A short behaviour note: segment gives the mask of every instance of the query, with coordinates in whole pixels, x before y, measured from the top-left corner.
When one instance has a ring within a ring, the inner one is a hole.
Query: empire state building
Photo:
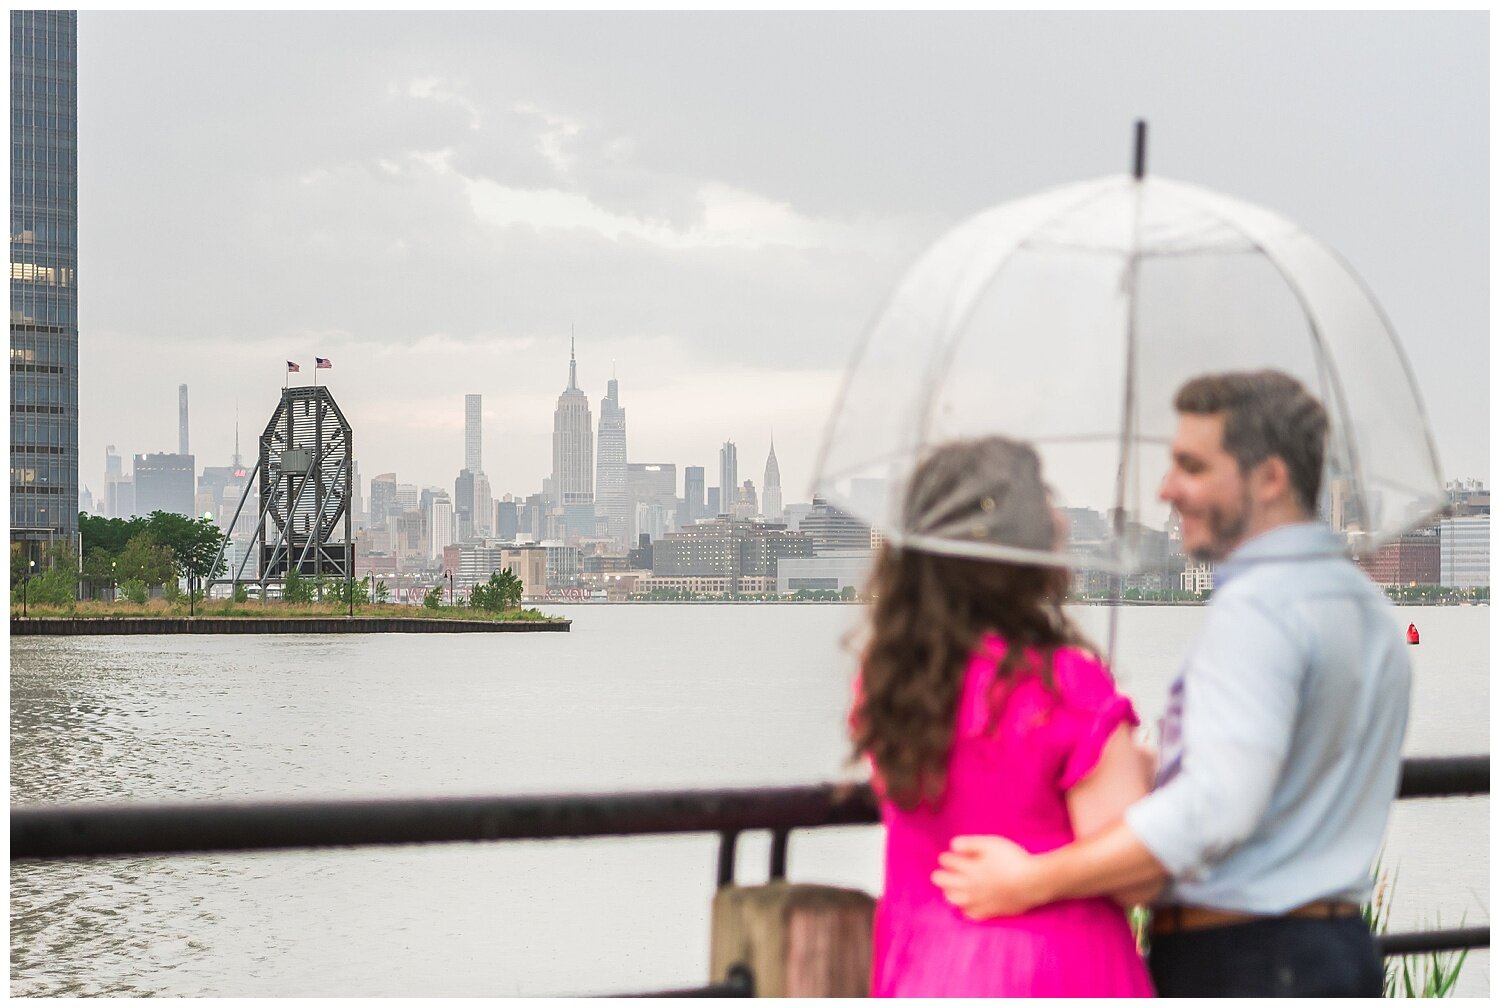
[[[577,385],[575,349],[570,340],[570,361],[568,386],[559,397],[554,415],[552,484],[554,508],[562,511],[567,537],[573,539],[580,535],[592,535],[594,530],[594,471],[592,418],[587,396]]]

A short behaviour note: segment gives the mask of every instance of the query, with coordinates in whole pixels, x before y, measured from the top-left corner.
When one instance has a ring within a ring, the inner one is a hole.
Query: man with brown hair
[[[1006,915],[1062,899],[1110,893],[1123,900],[1155,895],[1149,964],[1159,993],[1166,996],[1380,996],[1382,965],[1360,912],[1397,784],[1410,690],[1408,654],[1384,597],[1347,558],[1340,538],[1314,519],[1328,425],[1325,410],[1298,382],[1277,371],[1199,376],[1182,386],[1174,402],[1180,419],[1160,495],[1180,516],[1184,548],[1195,557],[1217,561],[1214,597],[1170,693],[1161,733],[1161,763],[1154,792],[1129,807],[1122,822],[1095,837],[1032,856],[1002,837],[957,837],[932,878],[953,904],[975,919]]]

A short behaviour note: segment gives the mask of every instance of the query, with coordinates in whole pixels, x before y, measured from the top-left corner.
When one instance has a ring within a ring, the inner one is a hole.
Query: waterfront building
[[[720,504],[714,515],[730,513],[735,501],[739,483],[737,472],[737,451],[735,443],[731,440],[724,443],[720,451]]]
[[[830,552],[868,549],[870,542],[870,526],[828,503],[822,497],[814,496],[810,509],[800,521],[797,529],[813,541],[815,552],[819,554]]]
[[[578,547],[561,541],[550,540],[544,541],[539,545],[545,551],[546,583],[547,588],[563,588],[576,586],[581,572],[581,555]]]
[[[770,594],[775,590],[776,582],[775,578],[761,576],[731,577],[719,575],[663,575],[653,574],[636,578],[635,593],[645,594],[655,590],[679,592],[689,592],[700,595],[726,597],[744,594]]]
[[[873,564],[873,550],[833,550],[816,556],[782,559],[778,566],[776,576],[776,590],[778,594],[794,593],[800,590],[829,590],[841,592],[847,587],[862,590]]]
[[[687,466],[684,470],[684,495],[686,520],[681,524],[688,524],[701,518],[708,516],[707,509],[704,466]]]
[[[10,245],[11,376],[10,507],[11,542],[35,560],[45,560],[48,542],[73,542],[77,532],[78,472],[77,164],[77,12],[65,10],[11,10],[10,128],[11,132]]]
[[[1179,585],[1181,591],[1199,594],[1213,590],[1213,581],[1214,565],[1212,561],[1193,561],[1187,565],[1180,576]]]
[[[1374,582],[1384,587],[1394,586],[1437,585],[1441,580],[1441,556],[1439,526],[1431,525],[1403,535],[1397,541],[1386,544],[1371,556],[1356,558],[1358,564]]]
[[[1481,480],[1469,479],[1451,481],[1445,484],[1445,490],[1448,496],[1450,517],[1467,517],[1490,514],[1490,492]]]
[[[139,514],[148,515],[157,510],[191,517],[194,513],[195,495],[195,461],[193,456],[174,453],[156,453],[133,456],[133,476],[135,484],[135,506]]]
[[[768,520],[781,521],[783,506],[779,468],[774,449],[774,438],[772,438],[764,475],[764,490],[760,512]]]
[[[653,541],[651,568],[657,574],[672,576],[720,576],[735,580],[744,577],[776,577],[778,564],[784,559],[813,556],[813,544],[804,536],[780,524],[721,517],[716,519],[701,521]]]
[[[1439,561],[1440,584],[1444,587],[1464,589],[1473,588],[1488,588],[1490,584],[1489,514],[1441,519],[1439,526],[1440,556]]]
[[[562,510],[570,535],[591,535],[593,531],[594,479],[592,418],[586,394],[577,386],[576,351],[571,347],[568,385],[558,398],[554,416],[552,485],[554,506]],[[582,521],[585,507],[588,515],[587,523]]]
[[[596,501],[596,533],[607,537],[622,549],[630,536],[629,519],[632,510],[626,484],[627,448],[626,413],[620,404],[617,378],[611,377],[607,384],[607,393],[601,403],[597,442]]]

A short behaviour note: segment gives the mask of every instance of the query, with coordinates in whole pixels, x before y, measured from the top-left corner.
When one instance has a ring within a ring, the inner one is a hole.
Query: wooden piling
[[[866,997],[868,992],[874,899],[861,891],[826,886],[775,881],[758,887],[723,886],[713,899],[710,968],[712,983],[724,983],[732,966],[741,962],[750,968],[757,997]]]

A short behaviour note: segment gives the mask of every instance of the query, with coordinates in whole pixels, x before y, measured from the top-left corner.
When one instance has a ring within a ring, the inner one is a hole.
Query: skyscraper
[[[71,543],[77,530],[78,471],[77,190],[77,13],[73,11],[11,10],[11,189],[10,193],[11,275],[11,536],[32,558],[40,558],[47,542]]]
[[[684,495],[687,524],[705,516],[707,508],[705,498],[705,477],[704,468],[700,466],[687,466],[684,471]]]
[[[626,487],[626,411],[619,405],[618,382],[613,376],[607,383],[607,394],[602,401],[598,437],[596,488],[596,511],[604,521],[595,533],[608,535],[620,549],[626,545],[629,521]]]
[[[779,468],[774,449],[774,439],[773,437],[765,469],[761,512],[768,519],[777,520],[781,519],[783,503],[782,499]]]
[[[179,443],[178,454],[187,456],[190,452],[189,441],[188,386],[182,383],[179,387]]]
[[[482,472],[482,396],[478,394],[465,394],[465,455],[464,468],[476,473]]]
[[[731,440],[725,442],[720,451],[720,498],[719,513],[729,513],[736,498],[739,486],[737,474],[737,455],[735,443]]]
[[[195,461],[192,455],[160,453],[134,456],[133,463],[137,511],[144,516],[158,510],[193,518],[195,510]]]
[[[593,534],[594,480],[592,419],[587,397],[577,384],[576,365],[576,348],[570,343],[570,362],[568,386],[559,396],[554,416],[552,485],[554,507],[562,512],[570,537]]]

